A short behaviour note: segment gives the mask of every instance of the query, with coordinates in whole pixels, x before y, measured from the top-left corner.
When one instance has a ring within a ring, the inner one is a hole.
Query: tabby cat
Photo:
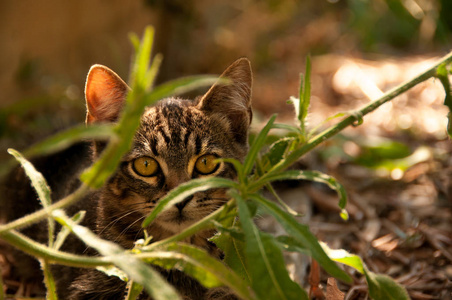
[[[233,179],[237,176],[230,163],[217,162],[216,158],[233,158],[242,161],[248,150],[248,131],[252,116],[251,107],[252,74],[249,60],[242,58],[233,63],[221,76],[229,79],[229,84],[217,83],[204,95],[193,101],[179,98],[167,98],[146,109],[141,118],[141,124],[135,135],[132,148],[122,159],[117,170],[101,189],[91,193],[66,211],[70,216],[80,210],[87,211],[82,225],[88,227],[103,238],[118,243],[125,248],[132,248],[136,240],[143,237],[142,221],[169,190],[193,178],[216,176]],[[99,142],[87,143],[78,144],[58,154],[33,160],[33,164],[46,178],[52,190],[52,199],[58,200],[75,190],[80,184],[78,176],[99,154],[106,145]],[[117,121],[121,113],[129,88],[121,78],[108,68],[100,65],[93,65],[87,77],[85,91],[87,110],[86,124]],[[146,229],[156,242],[179,232],[217,209],[229,199],[224,189],[214,189],[197,193],[164,212]],[[124,299],[125,284],[115,277],[110,277],[96,270],[55,266],[53,271],[58,281],[58,292],[61,299]],[[8,222],[38,209],[39,205],[36,195],[22,169],[18,167],[8,178],[3,191],[4,198],[0,202],[0,221]],[[225,289],[207,290],[196,281],[176,270],[167,271],[161,270],[164,277],[175,286],[185,299],[237,299],[234,295]],[[37,261],[25,254],[13,249],[0,240],[0,251],[10,264],[9,277],[23,281],[42,280]],[[204,249],[216,257],[221,258],[221,251],[207,239],[213,235],[214,231],[205,231],[192,236],[188,242]],[[61,250],[82,254],[97,254],[71,235],[63,246]],[[46,223],[42,222],[21,232],[43,243],[46,239]],[[144,292],[139,299],[149,299]]]

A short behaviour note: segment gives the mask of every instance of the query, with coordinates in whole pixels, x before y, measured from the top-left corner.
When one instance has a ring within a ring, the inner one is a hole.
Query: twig
[[[383,104],[391,100],[420,83],[428,79],[437,75],[436,69],[443,64],[450,64],[452,61],[452,51],[431,67],[419,75],[401,84],[387,92],[380,98],[355,111],[343,120],[327,129],[313,138],[306,144],[289,154],[286,159],[277,164],[267,173],[260,178],[252,187],[261,188],[260,182],[265,182],[267,177],[273,174],[285,169],[291,165],[301,157],[324,141],[332,137],[347,127],[357,122],[362,122],[362,117],[371,112]]]

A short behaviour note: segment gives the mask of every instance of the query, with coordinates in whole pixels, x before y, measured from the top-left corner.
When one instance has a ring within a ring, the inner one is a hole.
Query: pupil
[[[149,163],[148,162],[146,159],[144,162],[144,166],[147,168]]]

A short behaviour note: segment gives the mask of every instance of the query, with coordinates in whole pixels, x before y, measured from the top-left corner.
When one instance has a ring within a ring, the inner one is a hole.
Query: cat
[[[124,155],[118,168],[102,188],[90,193],[77,203],[65,210],[69,216],[83,209],[87,213],[81,224],[96,232],[100,237],[117,243],[127,249],[133,248],[135,240],[143,237],[142,221],[168,191],[193,178],[214,176],[235,179],[236,173],[232,165],[225,162],[218,162],[217,158],[232,158],[243,161],[248,149],[248,132],[252,117],[251,104],[252,73],[249,59],[243,58],[236,61],[225,70],[220,79],[227,78],[230,82],[218,81],[202,96],[194,100],[171,97],[159,101],[155,106],[147,107],[143,114],[130,151]],[[36,158],[32,161],[36,168],[42,172],[52,190],[52,200],[57,200],[71,193],[80,185],[79,176],[103,150],[105,142],[82,142],[52,156]],[[85,89],[87,111],[86,124],[116,122],[119,118],[130,88],[118,75],[105,66],[94,65],[88,73]],[[225,189],[215,189],[196,193],[162,213],[146,229],[155,242],[178,233],[223,205],[228,199]],[[53,267],[60,299],[124,299],[125,283],[114,277],[93,269],[81,269],[59,266]],[[35,194],[22,168],[17,168],[7,179],[2,192],[4,196],[0,202],[0,221],[8,222],[40,208]],[[159,270],[185,299],[238,299],[229,290],[222,288],[207,290],[195,280],[176,270]],[[31,281],[42,280],[37,261],[6,244],[0,240],[0,254],[4,254],[10,265],[10,272],[15,279]],[[213,229],[194,234],[188,242],[207,251],[216,258],[221,258],[221,252],[208,238],[215,233]],[[26,235],[45,243],[47,237],[45,221],[21,231]],[[61,250],[86,255],[86,246],[75,237],[70,235]],[[143,292],[139,299],[151,299]],[[88,253],[96,254],[91,248]]]

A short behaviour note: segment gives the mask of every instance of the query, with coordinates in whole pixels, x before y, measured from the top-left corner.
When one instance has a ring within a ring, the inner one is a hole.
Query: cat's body
[[[115,242],[130,250],[136,240],[143,237],[142,219],[152,211],[159,199],[176,186],[193,178],[216,176],[234,179],[236,175],[231,164],[216,161],[217,158],[231,158],[242,160],[246,154],[248,129],[251,119],[250,97],[251,93],[251,71],[249,63],[245,58],[237,61],[221,75],[231,80],[231,84],[225,85],[216,84],[203,96],[194,101],[175,98],[164,99],[155,106],[147,108],[141,119],[141,124],[135,135],[132,148],[122,159],[117,171],[102,188],[89,194],[75,205],[66,210],[70,216],[81,210],[87,211],[83,224],[105,239]],[[95,143],[93,148],[87,143],[80,143],[59,154],[33,161],[46,178],[52,190],[52,199],[58,200],[74,191],[79,185],[78,176],[99,154],[103,147],[102,143]],[[85,90],[88,110],[86,123],[105,122],[114,122],[118,119],[129,88],[113,71],[101,66],[94,66],[89,73]],[[156,242],[181,231],[215,210],[228,200],[225,191],[216,189],[197,193],[164,212],[146,229]],[[98,271],[57,266],[54,271],[59,279],[58,291],[62,299],[123,299],[125,284],[115,277],[110,277]],[[1,204],[0,220],[4,222],[16,219],[39,208],[39,203],[22,169],[16,169],[8,179]],[[206,290],[199,283],[180,272],[174,271],[160,271],[179,291],[183,296],[190,299],[215,298],[234,298],[232,294]],[[34,259],[14,250],[0,240],[0,254],[9,250],[11,263],[22,281],[38,264]],[[207,231],[194,235],[187,241],[208,251],[218,258],[221,252],[208,239],[215,232]],[[61,249],[69,252],[91,254],[96,253],[74,237],[70,238]],[[46,231],[38,228],[45,228],[45,221],[22,232],[42,242],[46,240]],[[140,299],[148,299],[144,293]]]

